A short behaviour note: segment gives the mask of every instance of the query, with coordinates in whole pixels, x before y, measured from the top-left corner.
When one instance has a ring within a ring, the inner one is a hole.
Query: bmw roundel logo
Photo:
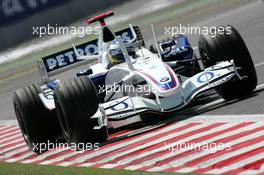
[[[161,78],[160,82],[164,83],[165,82],[169,81],[169,77],[164,77],[162,78]]]

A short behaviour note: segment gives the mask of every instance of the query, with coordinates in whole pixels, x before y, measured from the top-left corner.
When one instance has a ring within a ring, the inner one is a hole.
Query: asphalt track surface
[[[108,141],[102,145],[98,151],[86,151],[82,153],[70,150],[55,150],[49,151],[39,156],[28,150],[23,139],[16,123],[8,121],[0,123],[0,161],[27,163],[33,163],[46,165],[77,166],[105,168],[118,168],[132,170],[178,172],[186,172],[220,174],[260,174],[264,173],[264,111],[263,107],[264,101],[263,95],[264,71],[263,58],[264,48],[264,37],[262,34],[264,26],[264,14],[263,9],[264,5],[262,1],[244,1],[242,0],[235,3],[231,3],[227,5],[217,5],[208,7],[185,16],[182,19],[162,21],[156,24],[159,36],[162,37],[164,33],[164,25],[168,26],[172,26],[176,23],[189,24],[203,26],[212,26],[222,24],[230,24],[236,27],[240,32],[244,38],[249,48],[255,63],[258,75],[259,83],[258,87],[252,96],[246,98],[238,101],[226,102],[213,92],[208,93],[209,96],[202,97],[189,108],[181,112],[176,113],[165,120],[151,125],[112,133]],[[15,118],[12,110],[10,98],[14,90],[27,84],[37,81],[39,76],[35,73],[31,74],[7,81],[0,84],[0,115],[2,120],[11,120]],[[178,150],[173,152],[165,147],[166,144],[179,142],[184,143],[193,143],[207,145],[211,143],[225,144],[231,146],[231,150],[219,150],[215,153],[210,150],[202,150],[198,149],[190,150]],[[149,34],[144,30],[147,42],[151,42]],[[191,36],[193,45],[197,40],[197,36]]]

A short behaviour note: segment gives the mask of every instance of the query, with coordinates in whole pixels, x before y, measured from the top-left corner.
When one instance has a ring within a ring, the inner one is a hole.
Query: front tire
[[[95,131],[94,127],[99,125],[98,119],[91,118],[98,110],[99,104],[99,100],[96,89],[91,80],[86,77],[82,76],[69,81],[69,82],[60,83],[55,90],[54,97],[55,95],[55,100],[56,110],[60,125],[63,132],[63,135],[66,141],[70,145],[79,145],[78,147],[74,147],[78,150],[82,150],[87,147],[83,147],[88,144],[92,144],[101,143],[107,140],[108,134],[107,126],[103,126],[103,127]]]
[[[23,136],[29,148],[33,151],[39,154],[47,150],[48,148],[48,142],[52,143],[61,136],[61,131],[59,127],[59,124],[57,119],[55,110],[50,111],[45,108],[38,95],[40,91],[39,87],[35,84],[22,88],[16,91],[13,96],[13,103],[16,116],[19,125]]]
[[[223,98],[227,100],[231,100],[239,98],[244,98],[242,97],[249,95],[256,88],[257,84],[257,76],[253,61],[250,54],[248,49],[244,41],[238,31],[232,26],[228,25],[229,26],[220,26],[225,29],[223,34],[218,34],[214,37],[210,35],[201,35],[199,39],[198,46],[200,54],[204,61],[206,67],[212,66],[218,62],[224,61],[228,61],[233,60],[236,67],[241,67],[238,70],[239,75],[244,78],[241,80],[236,76],[230,81],[220,86],[216,89],[219,95]]]

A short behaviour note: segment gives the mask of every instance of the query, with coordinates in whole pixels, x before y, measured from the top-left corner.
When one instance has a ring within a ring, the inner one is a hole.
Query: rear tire
[[[13,96],[13,103],[16,116],[23,136],[29,148],[33,151],[39,154],[47,150],[48,146],[48,142],[51,143],[55,141],[61,136],[61,131],[59,127],[59,124],[57,119],[55,110],[50,111],[47,109],[45,107],[41,101],[38,94],[40,93],[38,86],[33,84],[29,86],[22,88],[16,91]]]
[[[74,147],[78,150],[82,150],[86,148],[85,146],[88,144],[93,145],[91,144],[101,143],[107,140],[108,132],[107,125],[98,130],[93,130],[94,126],[98,126],[98,120],[90,118],[97,112],[99,105],[99,100],[96,89],[92,81],[86,77],[82,76],[69,81],[69,82],[60,83],[56,88],[54,93],[56,109],[57,114],[62,131],[64,137],[69,146],[78,145],[78,147]]]
[[[231,100],[244,97],[250,94],[256,88],[257,84],[257,76],[253,61],[250,54],[248,49],[244,41],[238,31],[232,26],[228,25],[229,26],[221,26],[225,28],[224,34],[218,34],[214,37],[210,35],[201,35],[199,39],[198,45],[200,54],[204,61],[206,67],[212,66],[218,62],[225,61],[234,60],[235,66],[242,68],[237,70],[241,77],[246,77],[241,80],[236,76],[231,80],[224,84],[216,88],[219,95],[226,100]]]

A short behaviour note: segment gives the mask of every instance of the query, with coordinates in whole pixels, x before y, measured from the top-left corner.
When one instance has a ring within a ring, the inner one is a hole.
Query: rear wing
[[[48,80],[50,76],[53,76],[59,73],[61,73],[79,66],[87,64],[88,64],[95,61],[94,60],[84,59],[78,59],[78,58],[75,53],[74,48],[70,48],[59,52],[42,58],[38,60],[38,67],[41,78],[44,82]],[[141,46],[145,46],[144,40],[140,29],[138,26],[133,26],[133,30],[129,27],[120,31],[116,32],[115,34],[125,40],[133,40],[133,43],[141,43]],[[76,46],[75,47],[79,55],[83,56],[84,55],[98,55],[98,41],[96,38],[95,40],[89,41],[80,45]],[[134,35],[136,34],[136,40],[134,36]]]

